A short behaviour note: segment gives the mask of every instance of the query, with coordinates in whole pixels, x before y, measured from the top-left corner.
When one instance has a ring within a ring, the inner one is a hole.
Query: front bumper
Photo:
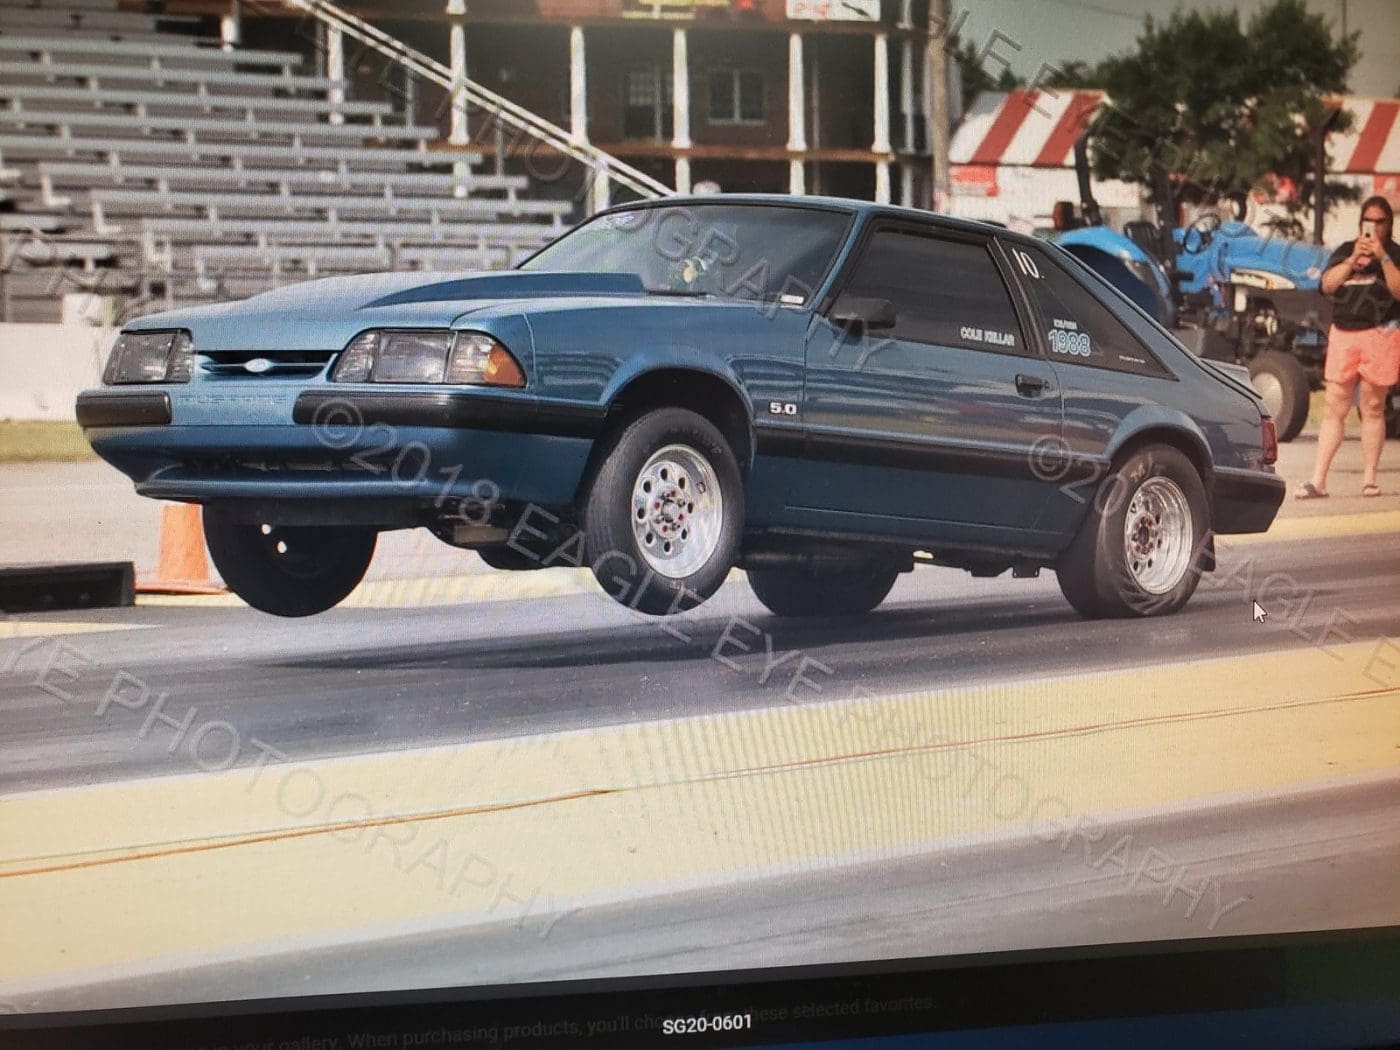
[[[1265,533],[1273,522],[1285,498],[1286,486],[1285,480],[1275,474],[1262,471],[1217,467],[1214,472],[1212,489],[1213,517],[1213,531],[1218,534]]]
[[[96,453],[132,479],[138,493],[154,498],[202,503],[227,500],[294,502],[341,500],[371,503],[360,511],[366,518],[399,521],[406,506],[440,511],[462,497],[561,507],[573,501],[605,413],[587,406],[543,404],[533,397],[455,390],[308,390],[302,385],[245,384],[233,389],[170,388],[158,390],[98,389],[79,395],[76,415]]]

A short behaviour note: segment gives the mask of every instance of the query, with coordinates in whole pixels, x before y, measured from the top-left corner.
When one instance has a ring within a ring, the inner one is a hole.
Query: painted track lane
[[[862,623],[783,623],[763,615],[740,583],[694,618],[639,622],[601,597],[576,596],[478,606],[348,610],[304,623],[284,623],[232,608],[145,608],[106,617],[123,631],[68,634],[78,623],[27,617],[0,651],[11,764],[26,764],[0,798],[14,834],[0,863],[0,897],[19,920],[10,935],[44,949],[10,953],[1,987],[31,1008],[89,993],[111,1003],[200,996],[193,971],[267,995],[324,974],[325,988],[370,987],[401,960],[435,951],[444,965],[409,965],[407,983],[539,979],[601,953],[624,970],[729,965],[706,923],[730,923],[755,963],[803,951],[832,958],[942,951],[947,943],[1040,943],[1201,934],[1171,926],[1130,887],[1105,890],[1100,861],[1048,856],[1033,823],[1049,814],[1128,830],[1140,856],[1188,860],[1201,895],[1224,879],[1271,885],[1270,900],[1247,912],[1250,929],[1301,928],[1393,919],[1395,901],[1353,887],[1392,884],[1397,851],[1393,812],[1400,655],[1380,640],[1393,631],[1397,544],[1384,532],[1320,538],[1303,530],[1223,554],[1221,570],[1183,615],[1163,620],[1084,624],[1064,607],[1052,580],[977,582],[936,570],[914,574],[887,610]],[[249,750],[211,768],[193,742],[222,735],[268,742],[284,759]],[[1251,595],[1272,608],[1271,623],[1250,620]],[[634,940],[614,928],[624,912],[642,921]],[[502,904],[524,910],[502,930]],[[1298,805],[1270,810],[1265,800],[1286,796]]]
[[[732,582],[697,612],[668,622],[639,617],[598,593],[458,606],[340,610],[306,621],[281,621],[241,608],[138,608],[82,617],[91,625],[121,627],[117,632],[46,634],[46,617],[24,618],[27,637],[0,640],[0,792],[197,772],[211,763],[239,766],[268,761],[266,749],[304,760],[815,701],[835,696],[997,682],[1310,646],[1322,652],[1341,641],[1374,641],[1396,634],[1395,582],[1400,579],[1400,536],[1370,534],[1321,540],[1314,536],[1223,549],[1221,565],[1180,615],[1154,620],[1084,622],[1066,606],[1050,573],[1036,580],[975,581],[952,570],[921,569],[901,580],[889,602],[871,617],[852,622],[779,620],[765,613],[742,582]],[[1273,615],[1261,625],[1249,616],[1251,597],[1261,596]],[[211,725],[206,744],[198,757],[190,755],[190,736]]]

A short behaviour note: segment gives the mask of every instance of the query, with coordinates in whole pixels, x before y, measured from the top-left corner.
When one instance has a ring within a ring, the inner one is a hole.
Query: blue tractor
[[[1274,416],[1280,441],[1294,439],[1307,421],[1310,391],[1321,388],[1330,306],[1318,290],[1329,253],[1326,248],[1257,231],[1243,223],[1206,215],[1182,229],[1174,224],[1176,196],[1164,169],[1154,173],[1154,188],[1163,222],[1134,221],[1118,232],[1105,226],[1090,183],[1086,134],[1076,143],[1075,156],[1081,201],[1078,217],[1057,210],[1057,243],[1115,285],[1204,358],[1243,365]],[[1400,399],[1392,393],[1387,426],[1393,435],[1400,417]]]

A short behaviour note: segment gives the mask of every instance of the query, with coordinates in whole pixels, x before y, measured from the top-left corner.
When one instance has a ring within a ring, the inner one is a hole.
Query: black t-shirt
[[[1386,322],[1400,324],[1400,301],[1392,296],[1385,281],[1380,262],[1374,259],[1366,269],[1351,274],[1337,292],[1330,296],[1333,307],[1332,321],[1340,330],[1359,330],[1376,327]],[[1355,245],[1354,240],[1344,244],[1335,251],[1327,263],[1327,270],[1348,259]],[[1400,265],[1400,245],[1392,239],[1385,242],[1384,248],[1395,264]]]

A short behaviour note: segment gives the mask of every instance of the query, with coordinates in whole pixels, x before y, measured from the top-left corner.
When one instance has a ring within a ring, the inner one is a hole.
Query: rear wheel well
[[[678,407],[694,412],[711,422],[725,438],[734,454],[746,482],[753,455],[753,436],[748,407],[738,392],[726,381],[706,372],[682,368],[651,371],[632,379],[614,397],[609,406],[603,427],[595,444],[579,490],[580,495],[587,491],[612,438],[638,416],[657,408]]]
[[[1156,427],[1134,434],[1113,454],[1111,468],[1116,471],[1134,453],[1147,445],[1159,444],[1171,447],[1185,455],[1196,469],[1209,496],[1212,482],[1212,468],[1209,455],[1194,438],[1179,430],[1167,427]]]

